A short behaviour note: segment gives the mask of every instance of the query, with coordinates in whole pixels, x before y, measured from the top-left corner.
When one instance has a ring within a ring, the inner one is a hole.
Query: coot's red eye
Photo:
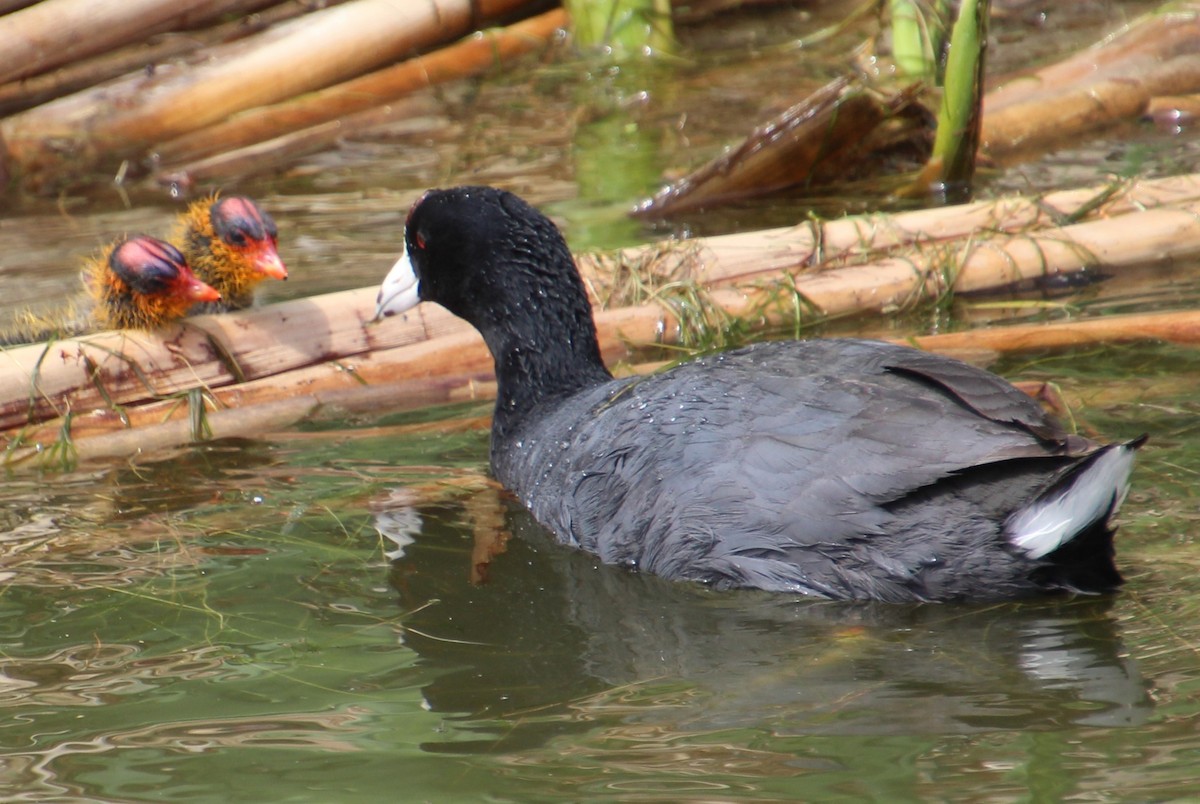
[[[424,237],[418,232],[415,237],[415,246],[419,249],[424,249],[426,245]]]

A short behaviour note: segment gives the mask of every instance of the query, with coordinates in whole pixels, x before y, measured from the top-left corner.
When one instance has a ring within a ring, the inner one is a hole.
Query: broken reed
[[[578,261],[598,302],[596,321],[602,349],[610,362],[628,357],[630,344],[688,344],[701,348],[729,345],[772,328],[796,334],[830,318],[871,312],[894,313],[932,300],[947,304],[950,292],[993,290],[1023,279],[1200,254],[1200,175],[1069,191],[1033,199],[1010,199],[888,216],[874,215],[627,250],[606,258],[608,271],[584,254]],[[212,435],[255,435],[302,420],[331,404],[427,404],[475,397],[492,366],[491,357],[471,327],[435,306],[422,305],[406,318],[368,328],[376,289],[364,288],[233,314],[189,319],[186,327],[159,334],[108,333],[5,351],[0,366],[0,408],[10,464],[73,438],[80,459],[185,443],[206,435],[201,419],[187,420],[187,393],[202,388]],[[1088,221],[1049,227],[1051,220],[1073,220],[1085,208]],[[1188,338],[1186,321],[1176,325],[1172,337]],[[192,415],[202,408],[191,395]],[[1136,226],[1139,238],[1126,236]]]

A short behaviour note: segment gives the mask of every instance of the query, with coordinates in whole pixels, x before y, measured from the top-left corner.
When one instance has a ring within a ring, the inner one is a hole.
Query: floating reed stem
[[[994,290],[1020,281],[1096,267],[1109,269],[1200,253],[1200,175],[1053,194],[1042,199],[1007,200],[889,216],[874,215],[809,226],[651,246],[622,253],[621,261],[642,257],[664,262],[654,270],[677,284],[690,283],[702,291],[690,297],[737,319],[778,326],[796,315],[796,305],[813,317],[897,309],[952,292]],[[185,394],[200,387],[214,412],[254,408],[281,400],[407,381],[437,385],[453,374],[477,381],[490,375],[491,359],[475,331],[437,306],[423,304],[405,317],[371,325],[376,288],[363,288],[226,315],[196,317],[165,333],[109,333],[0,351],[0,427],[11,455],[58,440],[65,427],[79,446],[98,433],[142,427],[188,416]],[[680,308],[665,304],[663,288],[647,287],[649,301],[629,306],[622,295],[598,292],[613,285],[614,267],[600,259],[580,258],[581,269],[598,298],[617,306],[597,310],[596,323],[608,360],[626,357],[630,344],[672,343],[681,334]],[[1117,339],[1148,337],[1195,343],[1199,312],[1151,318],[1105,319],[1045,331],[1091,333],[1054,336]],[[1014,227],[1033,222],[1043,227],[1022,232]]]

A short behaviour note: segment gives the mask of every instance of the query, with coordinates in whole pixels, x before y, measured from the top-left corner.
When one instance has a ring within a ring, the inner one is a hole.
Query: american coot
[[[199,278],[214,287],[221,295],[221,302],[202,306],[193,312],[223,312],[248,308],[254,303],[254,291],[261,282],[269,278],[287,280],[287,270],[277,251],[277,228],[273,219],[253,199],[243,196],[206,197],[191,204],[180,216],[171,239],[178,247]]]
[[[0,346],[28,344],[81,335],[97,329],[156,329],[184,316],[194,305],[219,301],[221,296],[211,287],[197,279],[178,250],[168,243],[147,235],[119,239],[85,262],[81,274],[85,293],[70,296],[62,307],[47,315],[24,312],[0,336]]]
[[[516,196],[491,187],[463,187],[426,192],[407,215],[405,251],[382,284],[378,315],[398,314],[422,300],[437,302],[478,328],[494,357],[498,386],[490,455],[492,471],[562,543],[592,552],[604,561],[722,588],[755,588],[827,598],[897,601],[989,600],[1059,591],[1106,592],[1122,582],[1113,562],[1111,518],[1125,495],[1138,441],[1104,446],[1063,431],[1037,404],[1002,379],[959,361],[887,343],[846,339],[768,342],[702,358],[648,377],[614,380],[602,361],[585,289],[561,234],[548,219]]]
[[[94,303],[91,316],[96,327],[102,329],[152,329],[163,326],[181,317],[196,303],[217,302],[221,298],[218,292],[195,276],[179,251],[168,243],[146,235],[139,235],[119,241],[85,266],[83,276],[85,286]]]

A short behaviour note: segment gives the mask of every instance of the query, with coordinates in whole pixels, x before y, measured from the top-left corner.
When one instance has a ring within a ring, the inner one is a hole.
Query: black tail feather
[[[1043,565],[1033,572],[1033,580],[1046,589],[1089,594],[1102,594],[1116,591],[1124,581],[1114,562],[1115,550],[1113,538],[1116,529],[1107,524],[1112,512],[1110,508],[1109,515],[1100,519],[1042,559]]]

